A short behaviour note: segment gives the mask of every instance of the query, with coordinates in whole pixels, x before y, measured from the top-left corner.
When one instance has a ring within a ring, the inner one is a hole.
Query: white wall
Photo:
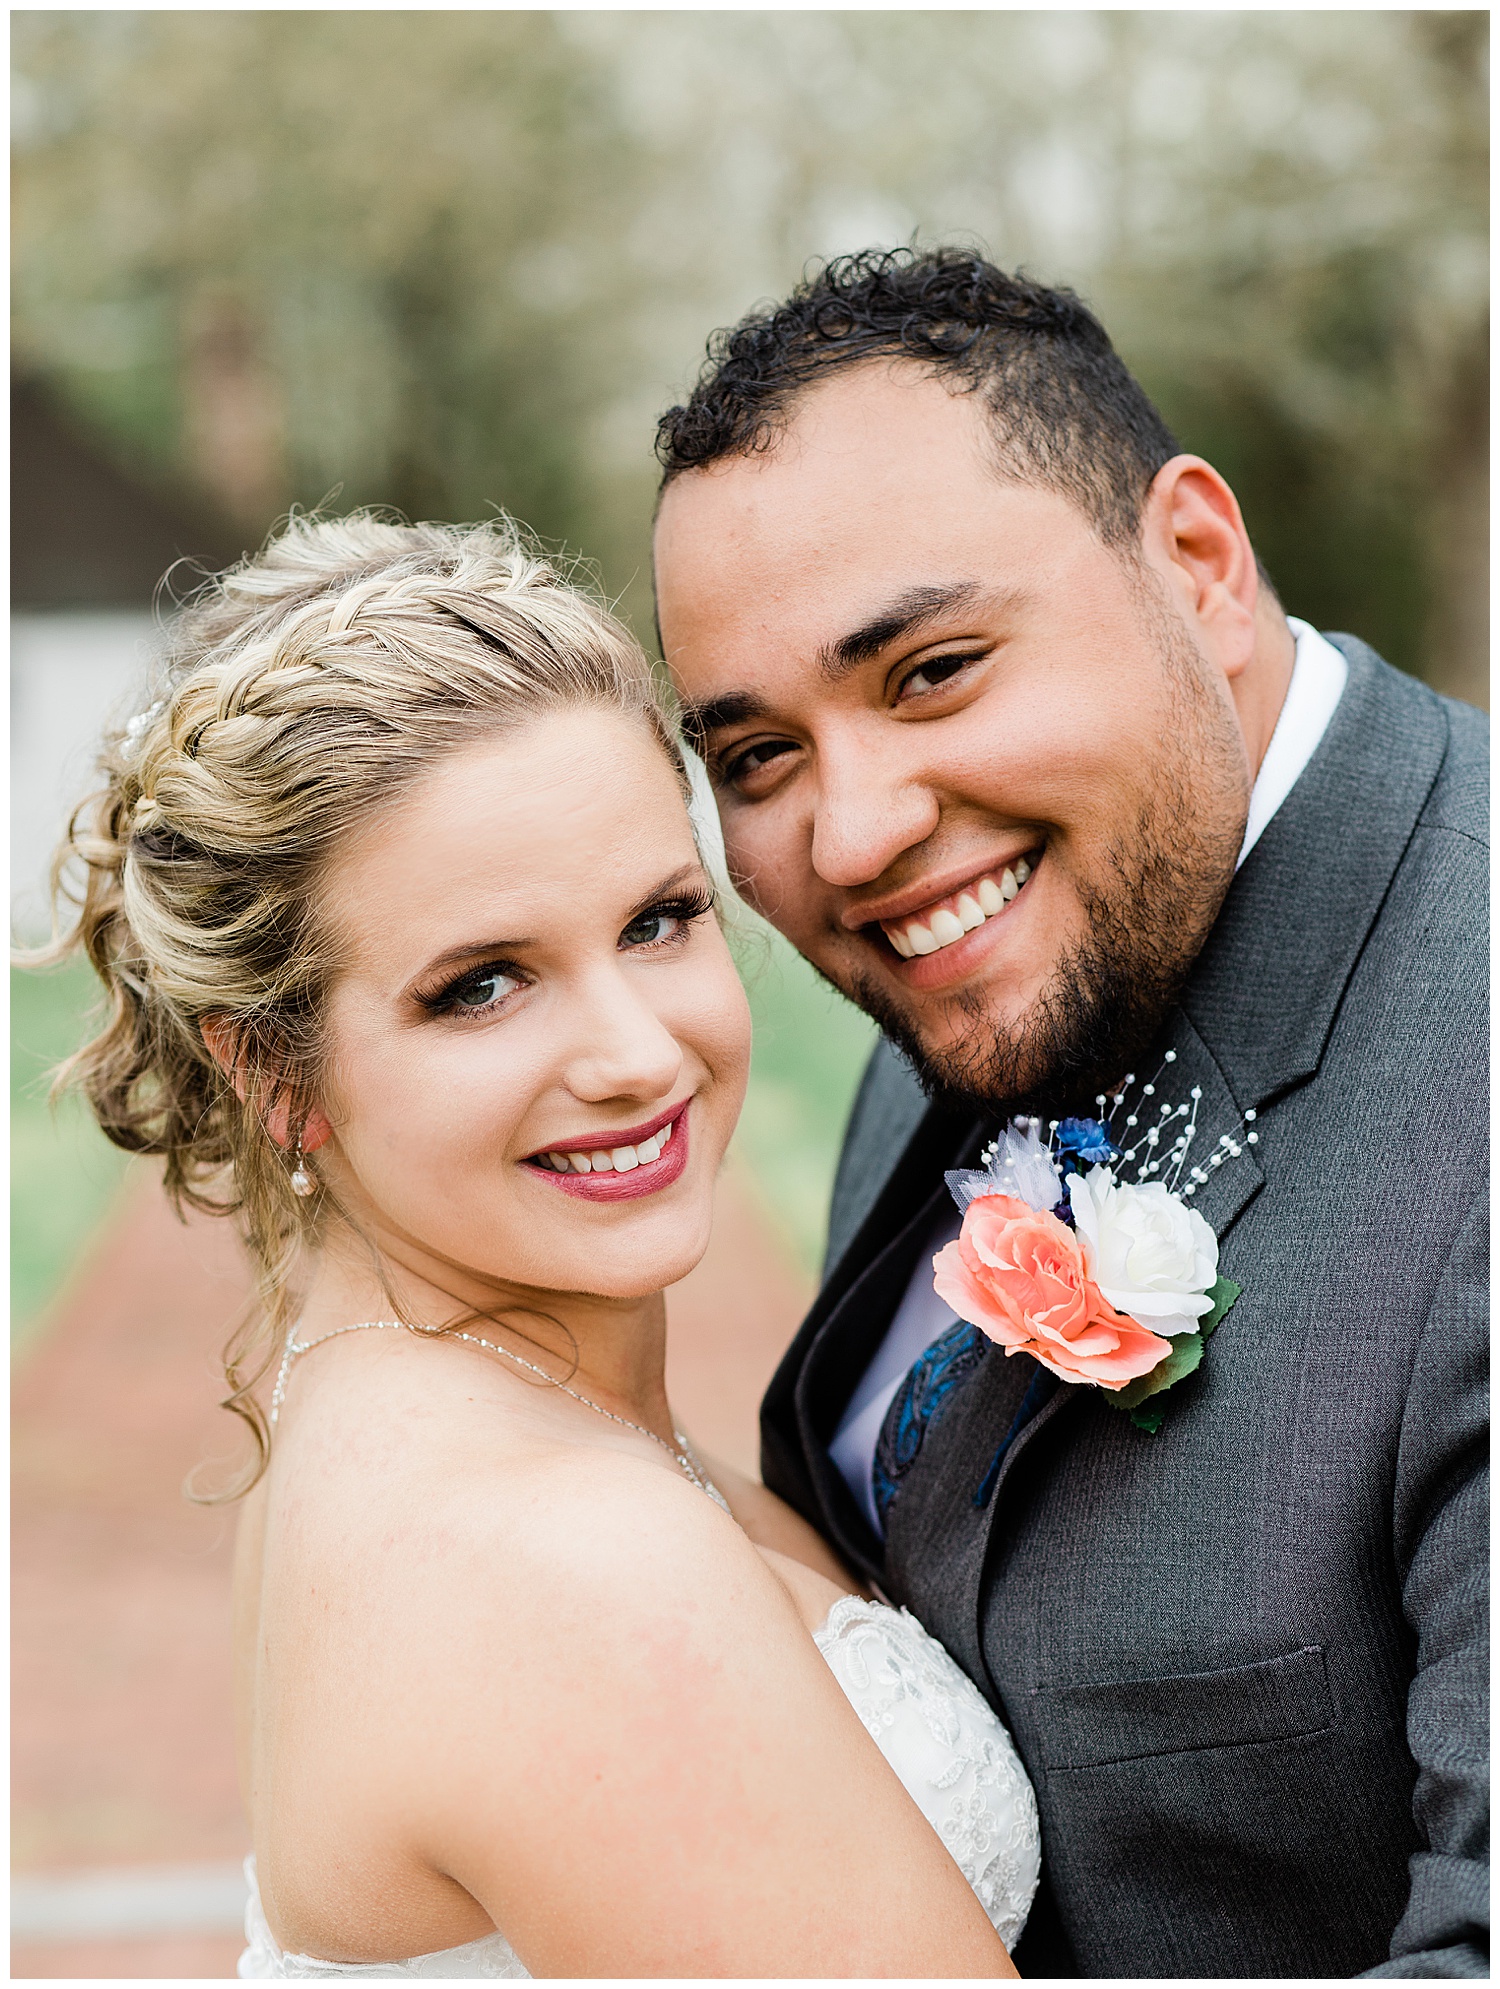
[[[11,622],[11,852],[12,916],[18,936],[34,940],[48,931],[46,879],[51,857],[72,808],[92,788],[92,759],[106,722],[131,715],[145,704],[156,626],[148,612],[95,611],[16,614]]]

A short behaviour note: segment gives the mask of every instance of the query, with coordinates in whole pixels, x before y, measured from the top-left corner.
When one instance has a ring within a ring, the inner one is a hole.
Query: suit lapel
[[[884,1335],[907,1282],[925,1227],[946,1194],[942,1173],[977,1152],[986,1134],[979,1121],[936,1104],[928,1107],[857,1232],[822,1289],[773,1377],[762,1406],[762,1472],[766,1483],[815,1525],[829,1532],[857,1567],[877,1579],[883,1551],[826,1452],[843,1408]]]
[[[794,1398],[798,1428],[814,1494],[825,1528],[840,1549],[868,1578],[883,1580],[886,1557],[883,1543],[873,1533],[828,1450],[853,1388],[882,1342],[932,1223],[948,1196],[942,1183],[865,1267],[824,1319],[797,1377]]]
[[[1085,1385],[1059,1384],[1012,1434],[1012,1425],[1037,1367],[1028,1358],[987,1362],[969,1393],[961,1420],[955,1415],[935,1449],[933,1478],[922,1485],[921,1504],[951,1530],[952,1556],[939,1585],[965,1597],[960,1621],[947,1625],[948,1633],[982,1665],[981,1619],[985,1565],[996,1528],[1002,1527],[1014,1480],[1028,1452],[1048,1431],[1056,1442],[1080,1399],[1093,1392]],[[1161,1102],[1186,1103],[1198,1089],[1196,1154],[1212,1152],[1221,1133],[1239,1130],[1242,1114],[1219,1067],[1188,1018],[1178,1010],[1162,1049],[1175,1053],[1157,1083]],[[1255,1147],[1242,1143],[1241,1154],[1208,1173],[1192,1204],[1222,1239],[1265,1182]],[[939,1527],[929,1527],[919,1550],[923,1588],[950,1551]],[[899,1498],[892,1510],[891,1564],[907,1566],[904,1536],[898,1551]],[[992,1462],[1003,1441],[1004,1451],[996,1469]],[[1022,1372],[1002,1376],[1001,1366]]]

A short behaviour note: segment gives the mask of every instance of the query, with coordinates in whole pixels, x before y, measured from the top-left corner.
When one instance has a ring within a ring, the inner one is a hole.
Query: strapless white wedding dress
[[[1039,1826],[1033,1791],[1008,1733],[973,1684],[939,1643],[906,1611],[848,1596],[837,1603],[814,1640],[866,1728],[959,1866],[1009,1950],[1019,1938],[1038,1883],[1040,1864]],[[339,1963],[280,1951],[265,1922],[251,1858],[245,1865],[251,1891],[246,1916],[247,1949],[237,1970],[242,1979],[301,1979],[332,1976],[531,1979],[500,1931],[462,1946],[408,1959],[366,1964]]]

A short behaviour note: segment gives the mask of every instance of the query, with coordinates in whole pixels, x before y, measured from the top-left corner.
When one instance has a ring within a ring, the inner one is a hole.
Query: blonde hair
[[[105,1026],[59,1072],[59,1083],[80,1088],[108,1138],[128,1151],[165,1157],[165,1187],[176,1205],[235,1217],[255,1268],[258,1300],[224,1351],[228,1407],[250,1426],[257,1450],[249,1471],[223,1496],[238,1496],[259,1478],[270,1452],[265,1416],[253,1393],[294,1318],[297,1268],[325,1213],[323,1191],[303,1200],[292,1191],[288,1154],[267,1131],[267,1110],[284,1102],[295,1143],[318,1082],[322,1001],[336,964],[317,889],[329,858],[347,837],[435,762],[481,737],[569,705],[604,705],[645,723],[672,764],[686,799],[688,779],[664,697],[640,648],[605,609],[529,550],[509,522],[464,526],[410,525],[365,512],[338,519],[297,518],[259,554],[206,583],[170,626],[162,700],[106,741],[100,763],[105,785],[77,809],[54,867],[54,903],[77,906],[77,921],[35,959],[86,952],[109,998]],[[243,1100],[204,1042],[203,1023],[217,1018],[232,1044]]]

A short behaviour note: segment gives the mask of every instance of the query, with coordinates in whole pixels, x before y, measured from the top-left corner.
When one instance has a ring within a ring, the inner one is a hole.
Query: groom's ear
[[[1142,551],[1166,582],[1178,607],[1196,630],[1201,645],[1232,681],[1245,669],[1254,652],[1260,583],[1256,559],[1234,494],[1221,475],[1202,458],[1185,454],[1174,457],[1159,470],[1149,489],[1142,516]]]

